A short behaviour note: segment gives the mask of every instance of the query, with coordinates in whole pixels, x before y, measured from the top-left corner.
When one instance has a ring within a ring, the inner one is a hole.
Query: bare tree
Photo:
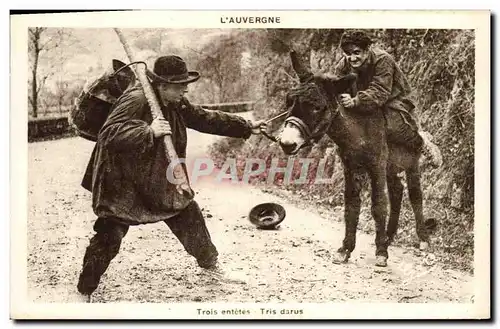
[[[131,35],[133,40],[134,40],[133,44],[137,49],[142,50],[148,50],[153,51],[159,54],[161,53],[164,41],[164,37],[165,31],[162,29],[155,28],[153,29],[148,29],[132,30]]]
[[[29,100],[32,110],[33,117],[37,117],[39,112],[39,100],[40,92],[46,81],[52,73],[50,71],[40,75],[40,60],[43,54],[49,50],[52,49],[58,48],[67,32],[62,29],[49,29],[45,27],[28,28],[29,38],[29,42],[28,47],[30,55],[31,68],[31,75],[29,83],[30,91]]]
[[[224,36],[226,37],[215,38],[212,42],[208,43],[199,51],[191,49],[194,52],[198,53],[199,57],[196,67],[198,70],[202,71],[204,76],[210,79],[213,84],[217,87],[219,102],[224,102],[233,101],[241,97],[244,92],[240,89],[241,79],[241,60],[244,49],[243,45],[233,36]]]
[[[33,62],[31,70],[31,94],[29,98],[30,103],[32,108],[33,117],[37,117],[38,111],[38,94],[40,89],[37,77],[38,69],[38,65],[40,54],[44,47],[41,43],[41,37],[46,28],[41,27],[29,28],[29,50],[32,57]]]
[[[63,115],[63,109],[66,104],[65,103],[66,97],[65,97],[68,91],[69,85],[68,81],[64,81],[60,80],[56,82],[56,96],[58,112]]]

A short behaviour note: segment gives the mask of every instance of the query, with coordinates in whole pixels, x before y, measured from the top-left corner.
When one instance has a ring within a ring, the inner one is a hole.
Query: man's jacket
[[[95,214],[100,217],[114,218],[128,225],[151,223],[164,220],[177,214],[179,210],[173,209],[172,195],[177,192],[174,185],[168,182],[166,174],[168,164],[163,138],[154,138],[151,127],[152,117],[148,103],[139,85],[125,91],[114,105],[106,122],[99,133],[97,142],[81,185],[93,193],[92,204]],[[171,137],[178,157],[182,159],[186,158],[187,134],[186,128],[190,128],[206,133],[239,138],[250,138],[251,129],[248,121],[238,116],[216,111],[207,110],[189,103],[185,98],[178,103],[162,107],[162,111],[172,130]]]
[[[355,103],[357,107],[361,107],[367,110],[385,107],[399,109],[403,109],[411,112],[415,108],[416,104],[412,98],[412,90],[404,74],[391,55],[384,51],[378,48],[371,48],[367,58],[360,68],[354,69],[349,64],[347,58],[343,57],[336,66],[335,71],[335,75],[342,76],[349,73],[356,73],[358,76],[355,87],[350,90],[351,96],[355,97]]]

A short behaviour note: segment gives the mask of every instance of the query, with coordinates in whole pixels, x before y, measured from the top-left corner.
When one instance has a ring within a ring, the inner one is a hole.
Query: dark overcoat
[[[154,138],[151,127],[152,117],[148,103],[140,86],[134,86],[127,90],[115,103],[107,120],[99,133],[98,138],[82,182],[83,187],[92,192],[92,207],[97,217],[114,218],[127,225],[134,225],[158,222],[177,215],[179,210],[173,208],[173,193],[177,193],[173,184],[167,180],[166,171],[168,164],[163,138]],[[161,107],[163,114],[170,124],[172,131],[172,140],[178,157],[182,159],[186,158],[187,134],[186,128],[191,128],[204,133],[247,139],[251,134],[251,125],[248,121],[238,116],[218,111],[207,110],[189,103],[184,97],[179,103]]]

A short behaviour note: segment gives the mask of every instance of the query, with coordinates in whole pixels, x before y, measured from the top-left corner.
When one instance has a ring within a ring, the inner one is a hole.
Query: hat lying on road
[[[250,222],[259,228],[264,229],[273,229],[285,219],[286,213],[284,207],[278,204],[274,203],[262,203],[252,208],[249,214],[249,218]]]
[[[153,71],[147,70],[147,74],[152,81],[158,83],[174,83],[172,84],[191,83],[197,81],[200,77],[200,73],[196,71],[188,71],[187,66],[185,62],[181,57],[174,55],[169,55],[160,57],[155,61]]]

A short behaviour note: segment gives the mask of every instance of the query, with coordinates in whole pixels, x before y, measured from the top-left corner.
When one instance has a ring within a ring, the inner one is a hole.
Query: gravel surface
[[[211,176],[193,186],[197,193],[197,201],[203,209],[213,240],[219,251],[221,261],[228,269],[240,272],[248,277],[248,285],[222,285],[211,281],[202,275],[193,258],[187,254],[165,224],[161,223],[132,227],[123,241],[120,252],[109,267],[93,297],[93,302],[260,302],[328,302],[332,301],[423,302],[469,302],[473,296],[473,277],[467,273],[446,269],[434,260],[433,255],[409,248],[391,247],[388,268],[375,268],[374,236],[358,233],[356,248],[349,263],[342,265],[333,265],[329,254],[340,246],[344,230],[343,224],[331,219],[342,215],[342,209],[337,208],[327,214],[319,213],[317,209],[293,203],[285,196],[277,196],[247,185],[215,184]],[[81,179],[94,144],[77,137],[29,144],[28,288],[30,299],[42,302],[66,302],[72,300],[85,249],[92,234],[92,227],[95,217],[91,209],[91,194],[80,187]],[[248,212],[255,204],[272,201],[281,203],[288,213],[278,230],[257,230],[247,219]],[[188,157],[192,158],[205,155],[207,146],[217,138],[190,131]]]

